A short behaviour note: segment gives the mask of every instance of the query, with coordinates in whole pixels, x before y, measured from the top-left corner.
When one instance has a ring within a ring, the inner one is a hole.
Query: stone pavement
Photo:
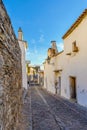
[[[49,93],[45,90],[40,88],[41,87],[32,87],[34,86],[30,87],[25,99],[23,111],[23,116],[21,128],[23,128],[20,130],[87,130],[87,109],[78,105],[74,103],[72,103],[65,99],[61,98],[57,96],[55,96]]]

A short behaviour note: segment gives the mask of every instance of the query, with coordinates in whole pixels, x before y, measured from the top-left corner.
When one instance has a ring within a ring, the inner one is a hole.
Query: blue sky
[[[9,0],[3,0],[4,3],[11,20],[16,36],[18,35],[17,32],[19,27],[21,27],[23,31],[24,37],[24,41],[25,39],[28,43],[28,47],[26,57],[26,59],[31,61],[31,64],[42,64],[45,59],[47,55],[47,49],[51,46],[50,41],[55,40],[57,43],[58,49],[60,52],[63,47],[62,43],[63,43],[62,37],[64,33],[65,33],[81,14],[87,6],[87,0]]]

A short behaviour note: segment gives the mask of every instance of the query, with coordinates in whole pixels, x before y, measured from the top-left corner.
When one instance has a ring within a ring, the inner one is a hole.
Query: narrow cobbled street
[[[72,103],[67,100],[51,94],[44,90],[39,87],[35,86],[31,86],[30,88],[29,86],[28,94],[26,96],[24,103],[23,114],[23,118],[21,128],[24,130],[87,130],[87,110],[84,108],[78,105],[79,104]],[[23,128],[22,126],[23,124]]]

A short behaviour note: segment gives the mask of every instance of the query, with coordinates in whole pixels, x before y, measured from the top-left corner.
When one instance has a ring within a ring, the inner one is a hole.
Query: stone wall
[[[20,116],[21,100],[22,99],[21,96],[22,91],[21,88],[21,68],[21,52],[19,47],[18,40],[17,40],[12,27],[11,22],[3,4],[1,0],[0,1],[0,130],[17,130],[17,127]]]

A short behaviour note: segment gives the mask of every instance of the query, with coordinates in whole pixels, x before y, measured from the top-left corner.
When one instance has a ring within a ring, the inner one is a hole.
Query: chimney
[[[18,35],[18,40],[21,40],[22,42],[23,38],[23,33],[21,28],[19,26]]]
[[[54,48],[56,55],[58,52],[58,50],[56,45],[56,41],[51,41],[52,47],[53,50]]]

